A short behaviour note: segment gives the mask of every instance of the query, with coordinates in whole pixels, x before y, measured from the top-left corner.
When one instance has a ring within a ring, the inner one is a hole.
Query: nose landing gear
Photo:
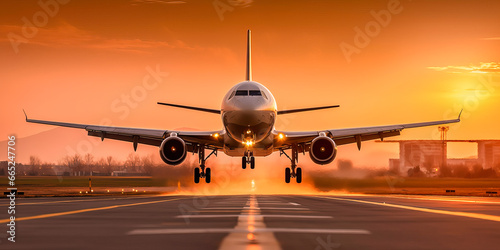
[[[242,159],[242,169],[246,169],[247,165],[250,164],[250,168],[253,169],[255,168],[255,157],[254,157],[252,152],[248,151],[247,150],[246,156],[243,156]]]

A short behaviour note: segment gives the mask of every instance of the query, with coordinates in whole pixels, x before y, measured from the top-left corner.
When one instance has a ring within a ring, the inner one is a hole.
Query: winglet
[[[252,81],[252,77],[251,62],[251,30],[248,30],[247,33],[247,49],[246,74],[246,81]]]
[[[458,121],[460,121],[462,112],[463,110],[463,108],[462,108],[458,116]]]
[[[23,112],[25,116],[25,120],[27,121],[28,119],[27,115],[24,109],[23,108]]]

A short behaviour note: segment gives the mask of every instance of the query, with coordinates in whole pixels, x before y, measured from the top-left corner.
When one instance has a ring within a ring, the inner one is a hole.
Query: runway
[[[17,249],[228,249],[447,249],[498,249],[500,242],[500,199],[459,198],[448,200],[438,197],[361,196],[355,195],[322,196],[306,195],[249,195],[226,196],[133,196],[70,198],[18,198],[16,206],[16,243],[9,243],[6,238],[6,230],[2,230],[0,248]],[[8,200],[2,198],[0,205],[2,225],[8,223],[7,206]]]

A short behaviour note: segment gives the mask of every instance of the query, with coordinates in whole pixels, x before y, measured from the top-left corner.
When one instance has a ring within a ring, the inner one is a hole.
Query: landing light
[[[255,239],[255,235],[252,233],[248,233],[247,235],[247,239],[251,241],[254,241]]]
[[[219,133],[217,133],[213,134],[214,139],[215,138],[218,138],[219,137]]]
[[[247,146],[252,146],[253,145],[253,141],[249,140],[246,141],[242,143],[245,144]]]
[[[280,132],[278,136],[281,141],[284,137],[285,136],[281,133]]]

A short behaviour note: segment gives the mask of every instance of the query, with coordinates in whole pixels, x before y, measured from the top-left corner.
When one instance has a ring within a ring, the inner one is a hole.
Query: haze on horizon
[[[71,1],[59,5],[32,37],[25,37],[22,30],[27,19],[30,23],[44,8],[35,1],[4,1],[0,3],[0,50],[4,59],[0,62],[1,89],[0,94],[1,115],[0,138],[13,134],[21,138],[47,131],[54,127],[24,123],[23,107],[31,118],[91,124],[105,123],[120,126],[169,129],[192,128],[203,130],[221,129],[220,116],[155,105],[161,101],[218,109],[223,96],[230,87],[244,79],[245,33],[247,29],[253,30],[253,79],[267,86],[276,98],[279,109],[340,104],[338,109],[281,116],[276,126],[282,130],[310,130],[404,123],[454,118],[464,108],[460,125],[452,125],[448,137],[452,139],[500,139],[498,130],[500,99],[500,31],[499,1],[317,1],[313,3],[284,1],[135,1]],[[397,145],[364,143],[360,153],[352,145],[339,147],[338,159],[351,158],[357,164],[387,161],[388,156],[397,156]],[[436,139],[436,127],[404,130],[399,139]],[[45,142],[47,147],[75,147],[78,142],[57,138]],[[373,36],[360,43],[358,31],[366,32],[366,26],[378,22],[380,29],[371,30]],[[457,147],[455,154],[471,155],[470,148]],[[119,149],[105,153],[127,156],[132,150],[131,144],[129,153]],[[24,41],[15,47],[12,34],[23,37]],[[356,47],[355,52],[346,57],[346,44]],[[392,13],[380,21],[382,13]],[[87,134],[82,130],[67,133]]]

